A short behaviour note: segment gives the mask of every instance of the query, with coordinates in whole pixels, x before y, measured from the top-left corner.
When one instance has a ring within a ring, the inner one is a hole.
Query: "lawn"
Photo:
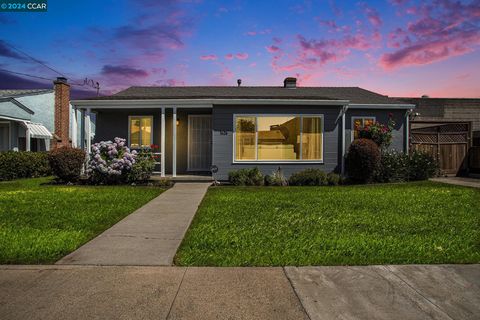
[[[85,243],[164,191],[164,189],[156,187],[108,186],[71,186],[47,185],[49,178],[40,178],[11,181],[0,183],[0,263],[7,264],[18,264],[51,263],[56,261]]]
[[[431,263],[480,263],[480,189],[475,189],[430,182],[400,184],[332,187],[222,187],[210,188],[175,258],[176,264],[187,266],[272,266],[295,265],[347,265]]]

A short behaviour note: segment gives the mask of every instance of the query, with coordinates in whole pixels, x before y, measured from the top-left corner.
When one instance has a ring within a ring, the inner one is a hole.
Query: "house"
[[[14,150],[19,151],[44,151],[63,146],[76,146],[81,144],[80,135],[75,134],[80,130],[78,125],[74,127],[72,119],[81,116],[79,111],[75,113],[70,103],[70,86],[65,78],[57,78],[54,82],[54,89],[8,90],[0,90],[0,151]]]
[[[87,115],[94,112],[96,119],[96,133],[94,141],[111,140],[115,137],[126,137],[130,148],[149,148],[151,144],[160,145],[162,175],[210,172],[213,166],[215,177],[219,180],[226,180],[230,171],[243,168],[258,167],[263,173],[269,174],[280,166],[286,176],[306,168],[318,168],[328,172],[332,171],[343,172],[344,164],[344,155],[355,135],[355,125],[360,126],[375,120],[386,124],[390,113],[396,122],[393,134],[392,148],[402,151],[408,151],[408,115],[414,105],[396,100],[358,87],[297,87],[295,78],[286,78],[283,86],[273,87],[215,87],[131,87],[114,95],[83,100],[72,101],[73,106]]]
[[[470,172],[480,173],[480,137],[480,99],[470,98],[431,98],[424,96],[420,98],[399,97],[395,99],[416,105],[415,113],[411,115],[411,125],[410,140],[412,149],[425,151],[430,153],[438,160],[441,170],[447,174],[466,174]]]

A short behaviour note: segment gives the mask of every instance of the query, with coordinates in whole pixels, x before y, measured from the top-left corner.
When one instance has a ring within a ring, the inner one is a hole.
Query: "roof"
[[[153,86],[147,87],[137,86],[133,86],[110,96],[96,97],[87,100],[124,100],[157,99],[294,99],[317,100],[348,100],[354,104],[404,104],[406,103],[374,92],[357,87],[298,87],[294,88],[274,87],[259,86],[255,87],[238,86],[201,86],[163,87]]]
[[[47,139],[53,139],[53,136],[47,128],[43,125],[39,123],[37,123],[25,122],[26,125],[30,131],[31,136],[32,138]]]
[[[21,89],[17,90],[13,89],[8,89],[6,90],[0,90],[0,98],[4,98],[13,97],[13,98],[21,96],[32,95],[47,93],[50,93],[54,91],[53,89]]]

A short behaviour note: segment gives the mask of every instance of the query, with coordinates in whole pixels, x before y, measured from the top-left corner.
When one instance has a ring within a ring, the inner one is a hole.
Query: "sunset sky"
[[[241,78],[245,86],[279,86],[287,75],[298,77],[300,86],[357,86],[391,96],[419,96],[426,94],[432,97],[480,97],[480,1],[417,1],[401,0],[379,1],[289,1],[130,0],[76,1],[49,0],[47,13],[0,13],[0,88],[28,88],[51,87],[51,81],[8,73],[5,70],[51,79],[59,75],[14,49],[19,49],[67,76],[71,82],[80,83],[87,77],[101,83],[101,94],[109,94],[133,85],[236,85],[236,79]],[[84,87],[74,86],[76,97],[95,94]]]

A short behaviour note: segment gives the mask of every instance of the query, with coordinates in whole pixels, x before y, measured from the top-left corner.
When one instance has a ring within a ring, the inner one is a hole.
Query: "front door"
[[[212,122],[211,115],[188,115],[188,171],[209,171],[211,166],[212,158]]]

